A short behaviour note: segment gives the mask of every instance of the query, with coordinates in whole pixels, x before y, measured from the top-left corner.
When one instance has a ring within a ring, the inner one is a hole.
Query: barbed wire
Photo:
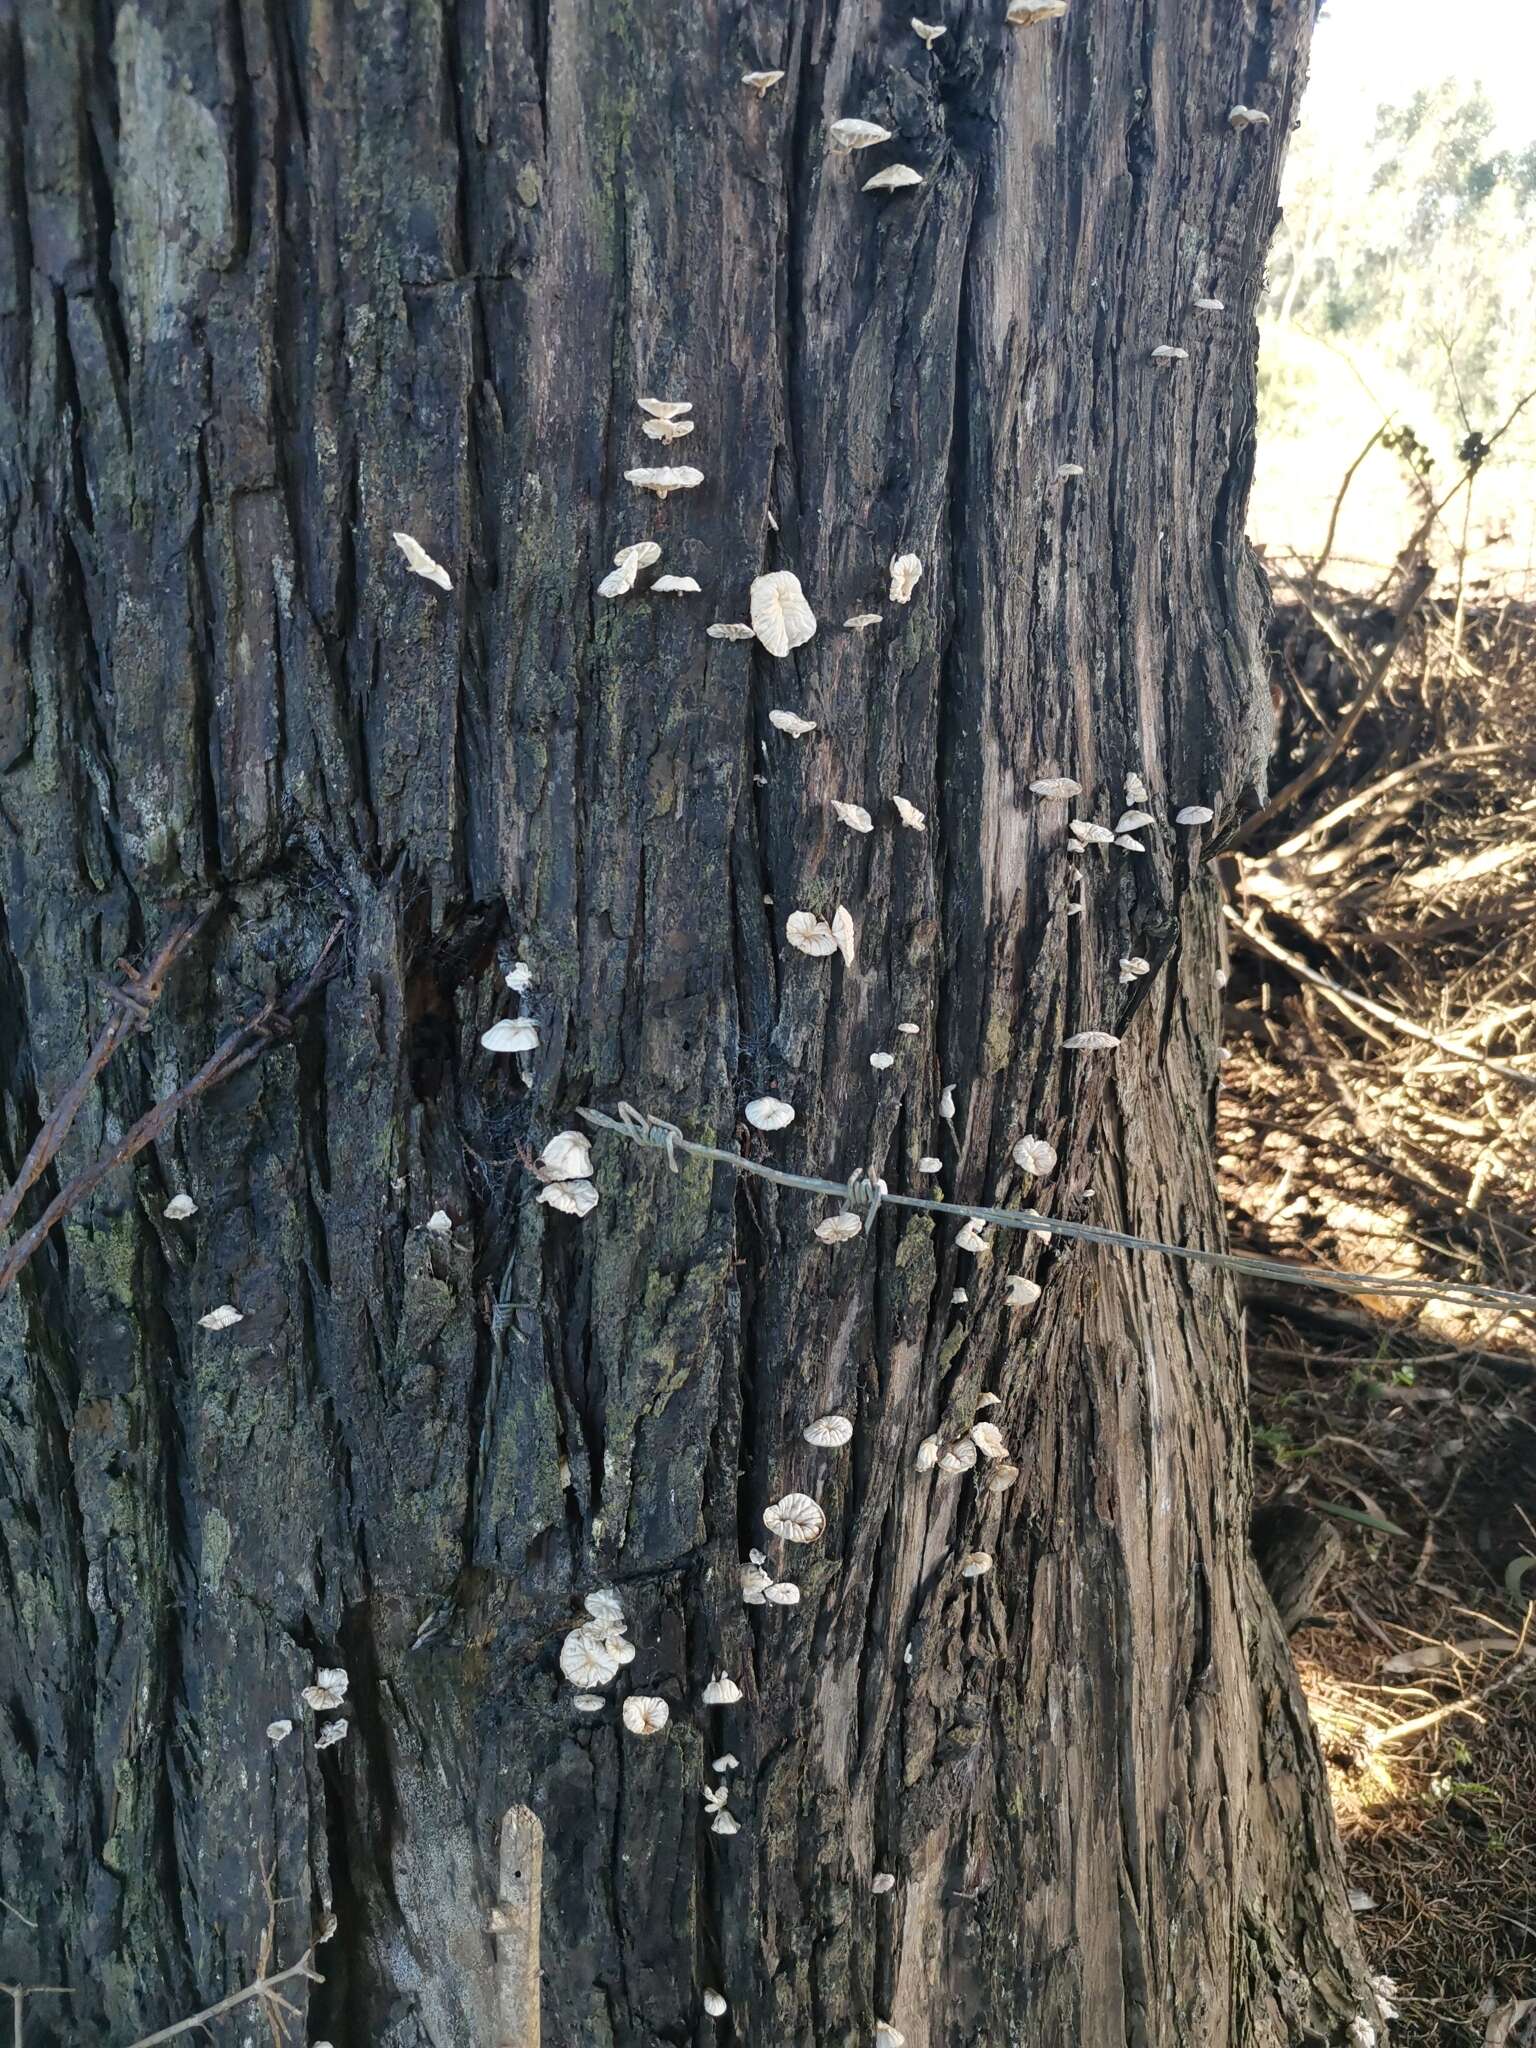
[[[1342,1293],[1450,1303],[1505,1312],[1536,1313],[1536,1295],[1469,1282],[1380,1273],[1365,1273],[1195,1246],[1174,1244],[1089,1224],[1013,1209],[999,1209],[894,1192],[862,1170],[844,1181],[795,1173],[687,1138],[677,1126],[620,1101],[613,1116],[587,1107],[576,1112],[588,1124],[640,1145],[663,1151],[674,1173],[679,1152],[783,1186],[844,1199],[851,1207],[863,1209],[866,1230],[882,1205],[930,1213],[1135,1252],[1154,1253],[1263,1280]]]

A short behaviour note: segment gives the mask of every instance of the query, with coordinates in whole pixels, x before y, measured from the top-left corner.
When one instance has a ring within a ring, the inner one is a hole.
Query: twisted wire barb
[[[1468,1282],[1379,1273],[1355,1273],[1335,1268],[1155,1240],[1099,1226],[1012,1209],[999,1209],[894,1192],[863,1170],[843,1181],[793,1173],[721,1148],[687,1139],[678,1126],[620,1101],[613,1116],[584,1106],[576,1112],[588,1124],[666,1154],[670,1169],[676,1174],[678,1151],[783,1186],[841,1198],[865,1210],[866,1229],[882,1204],[1138,1252],[1150,1252],[1285,1285],[1313,1287],[1339,1293],[1446,1302],[1469,1307],[1536,1314],[1536,1295]]]

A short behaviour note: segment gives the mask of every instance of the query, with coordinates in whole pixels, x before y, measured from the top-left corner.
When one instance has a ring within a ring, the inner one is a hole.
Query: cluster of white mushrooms
[[[313,1683],[302,1689],[301,1698],[305,1706],[317,1715],[332,1714],[342,1705],[349,1688],[349,1674],[343,1667],[317,1667]],[[315,1749],[321,1750],[334,1746],[345,1739],[349,1729],[346,1720],[339,1717],[321,1722],[315,1737]],[[292,1733],[294,1725],[292,1718],[279,1718],[268,1724],[265,1731],[268,1741],[275,1747]]]

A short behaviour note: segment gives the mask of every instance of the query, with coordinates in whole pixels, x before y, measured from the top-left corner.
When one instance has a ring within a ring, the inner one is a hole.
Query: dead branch
[[[335,1934],[337,1923],[335,1916],[331,1914],[314,1942],[295,1963],[280,1971],[259,1977],[250,1984],[197,2013],[129,2044],[129,2048],[152,2048],[198,2029],[207,2027],[212,2021],[252,2000],[260,2000],[264,2006],[292,2012],[294,2008],[278,1996],[278,1987],[301,1977],[316,1984],[325,1982],[324,1976],[314,1968],[315,1951]]]
[[[206,909],[195,918],[176,927],[163,942],[146,971],[137,975],[121,960],[117,965],[126,978],[122,984],[105,990],[114,1012],[98,1035],[81,1070],[43,1124],[10,1186],[0,1196],[0,1231],[8,1229],[26,1195],[59,1152],[96,1077],[102,1072],[125,1037],[145,1027],[171,967],[197,934],[209,914]]]
[[[1348,1016],[1353,1009],[1399,1033],[1528,1088],[1536,1089],[1536,1076],[1497,1060],[1488,1058],[1461,1041],[1442,1036],[1404,1018],[1373,999],[1338,986],[1251,923],[1247,923],[1229,906],[1223,906],[1223,916],[1240,938],[1322,993]],[[1369,1029],[1357,1015],[1349,1018],[1359,1028]]]
[[[22,2048],[23,2041],[25,2000],[31,1997],[41,1995],[72,1996],[72,1991],[68,1987],[41,1985],[20,1985],[0,1984],[0,1992],[11,1998],[13,2006],[13,2048]]]
[[[1326,742],[1284,787],[1247,819],[1227,841],[1223,851],[1234,852],[1316,784],[1343,753],[1382,688],[1416,614],[1433,581],[1434,569],[1423,563],[1414,570],[1401,597],[1388,641],[1364,676],[1350,710]],[[1330,638],[1335,638],[1337,628],[1329,628]],[[1356,665],[1352,652],[1349,657],[1352,668]],[[1316,610],[1309,600],[1308,611]]]
[[[0,1299],[58,1222],[88,1198],[115,1167],[128,1161],[159,1137],[191,1100],[228,1080],[257,1058],[275,1038],[285,1036],[296,1013],[328,976],[333,953],[345,925],[336,924],[311,969],[281,997],[269,1000],[255,1016],[243,1023],[226,1038],[187,1084],[155,1105],[134,1124],[118,1145],[76,1176],[60,1192],[35,1224],[15,1242],[0,1267]]]

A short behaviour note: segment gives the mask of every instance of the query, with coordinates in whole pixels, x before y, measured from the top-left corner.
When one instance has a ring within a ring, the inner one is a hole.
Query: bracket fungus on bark
[[[1191,805],[1181,808],[1176,814],[1174,824],[1183,827],[1199,826],[1212,822],[1215,814],[1211,808],[1203,805]]]
[[[652,594],[701,594],[701,587],[697,580],[691,576],[667,574],[657,578],[651,586]]]
[[[719,1706],[734,1705],[743,1698],[741,1687],[727,1674],[722,1672],[715,1675],[704,1688],[701,1697],[704,1705]]]
[[[1039,1284],[1022,1276],[1015,1275],[1008,1278],[1005,1291],[1007,1306],[1012,1307],[1031,1307],[1041,1299],[1042,1291]]]
[[[850,1419],[842,1415],[833,1413],[818,1418],[807,1425],[802,1434],[805,1441],[818,1448],[840,1448],[850,1442],[854,1433],[854,1425]]]
[[[934,44],[948,33],[946,26],[930,23],[915,17],[910,19],[910,26],[926,47],[931,50]]]
[[[794,1121],[795,1113],[792,1105],[776,1097],[765,1096],[751,1100],[746,1106],[744,1113],[747,1120],[755,1129],[772,1132],[785,1128]]]
[[[703,472],[691,465],[678,466],[648,467],[641,466],[628,470],[624,473],[628,482],[640,489],[652,492],[661,501],[674,492],[696,488],[704,482]]]
[[[832,807],[839,820],[849,829],[861,834],[873,832],[873,821],[871,815],[862,805],[833,799]]]
[[[923,175],[910,165],[896,164],[880,171],[866,181],[861,189],[865,192],[892,191],[908,189],[922,185],[924,181]]]
[[[777,571],[754,578],[750,593],[750,616],[755,636],[770,654],[783,659],[795,648],[808,642],[816,632],[817,622],[796,575],[788,571]]]
[[[741,81],[742,85],[753,90],[759,100],[765,97],[768,91],[781,82],[786,74],[783,70],[759,70],[743,73]]]
[[[926,829],[926,814],[902,795],[896,794],[892,800],[902,824],[912,830],[923,833]]]
[[[787,1542],[802,1544],[817,1541],[825,1531],[826,1519],[823,1510],[813,1498],[801,1492],[790,1492],[768,1506],[763,1513],[763,1522],[771,1533]]]
[[[667,1702],[658,1696],[631,1695],[624,1702],[621,1712],[624,1727],[637,1736],[646,1737],[660,1733],[665,1729],[670,1718],[670,1710]]]
[[[871,612],[863,612],[851,615],[843,622],[845,629],[862,632],[882,622],[883,615]]]
[[[539,1035],[537,1024],[531,1018],[502,1019],[491,1026],[481,1035],[480,1044],[485,1050],[498,1054],[526,1053],[538,1049]]]
[[[636,402],[640,410],[656,420],[667,422],[674,421],[694,409],[691,401],[662,400],[651,397],[639,397]]]
[[[770,725],[792,738],[804,737],[817,730],[817,723],[783,709],[771,709],[768,714]]]
[[[397,530],[391,535],[405,559],[409,571],[447,591],[451,591],[453,587],[449,573],[408,533]]]
[[[893,602],[901,604],[908,603],[923,572],[923,562],[915,553],[900,553],[892,557],[889,570],[889,596]]]
[[[574,1179],[549,1184],[543,1188],[537,1198],[538,1202],[561,1213],[583,1218],[597,1206],[599,1196],[595,1185],[587,1179]]]
[[[833,149],[841,153],[850,153],[888,142],[893,139],[893,132],[876,123],[853,117],[845,117],[833,121],[828,128],[829,140]]]
[[[1120,1042],[1118,1037],[1100,1030],[1086,1030],[1071,1035],[1061,1041],[1064,1050],[1074,1051],[1114,1050]]]

